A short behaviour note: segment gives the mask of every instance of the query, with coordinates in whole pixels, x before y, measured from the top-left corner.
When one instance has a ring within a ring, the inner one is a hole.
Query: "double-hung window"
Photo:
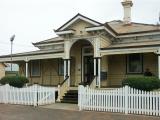
[[[34,60],[32,61],[31,62],[31,76],[40,76],[40,60]]]
[[[143,58],[142,54],[129,54],[127,57],[127,73],[134,73],[132,74],[136,73],[134,74],[138,73],[139,74],[143,72]]]

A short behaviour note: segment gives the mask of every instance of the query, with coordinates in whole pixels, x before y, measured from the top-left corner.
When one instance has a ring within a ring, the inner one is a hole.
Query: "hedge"
[[[29,82],[29,81],[26,77],[20,76],[7,76],[3,77],[0,81],[0,84],[4,85],[7,84],[11,85],[11,86],[20,88],[24,86],[25,84]]]
[[[143,76],[145,77],[129,77],[124,80],[123,80],[122,84],[123,86],[127,84],[128,85],[133,88],[134,88],[147,91],[151,91],[157,89],[159,89],[160,87],[160,80],[156,77],[149,77]]]

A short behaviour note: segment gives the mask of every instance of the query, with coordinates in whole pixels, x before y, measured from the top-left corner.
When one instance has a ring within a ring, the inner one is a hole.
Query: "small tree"
[[[7,76],[3,77],[0,81],[0,83],[3,85],[8,84],[14,87],[16,87],[20,88],[24,86],[25,84],[29,82],[29,81],[26,77],[20,76]]]

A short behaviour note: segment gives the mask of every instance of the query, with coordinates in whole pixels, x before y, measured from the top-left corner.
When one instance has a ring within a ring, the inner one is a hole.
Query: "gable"
[[[116,35],[115,31],[108,26],[110,25],[105,25],[89,18],[84,16],[80,14],[77,14],[76,16],[71,19],[59,28],[56,30],[54,30],[55,32],[58,36],[62,36],[67,34],[70,35],[68,34],[77,35],[85,35],[91,33],[93,31],[99,31],[103,30],[110,34],[111,36],[115,37]]]
[[[78,21],[74,23],[70,26],[69,25],[68,29],[72,29],[75,30],[75,35],[82,35],[83,33],[83,35],[88,33],[86,32],[85,28],[93,26],[93,25],[87,22],[82,20],[78,20]]]
[[[93,26],[98,26],[102,24],[98,22],[89,18],[78,13],[78,14],[71,19],[59,28],[55,31],[61,31],[69,29],[70,25],[71,26],[78,21],[80,21],[80,20],[88,23],[92,25]]]

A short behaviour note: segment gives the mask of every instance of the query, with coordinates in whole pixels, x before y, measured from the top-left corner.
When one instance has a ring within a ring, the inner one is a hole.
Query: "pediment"
[[[85,23],[86,27],[97,26],[103,25],[102,24],[96,21],[84,16],[80,14],[78,14],[75,16],[63,25],[55,31],[63,31],[68,29],[72,29],[73,26],[78,25],[82,23],[83,23],[83,26]]]

